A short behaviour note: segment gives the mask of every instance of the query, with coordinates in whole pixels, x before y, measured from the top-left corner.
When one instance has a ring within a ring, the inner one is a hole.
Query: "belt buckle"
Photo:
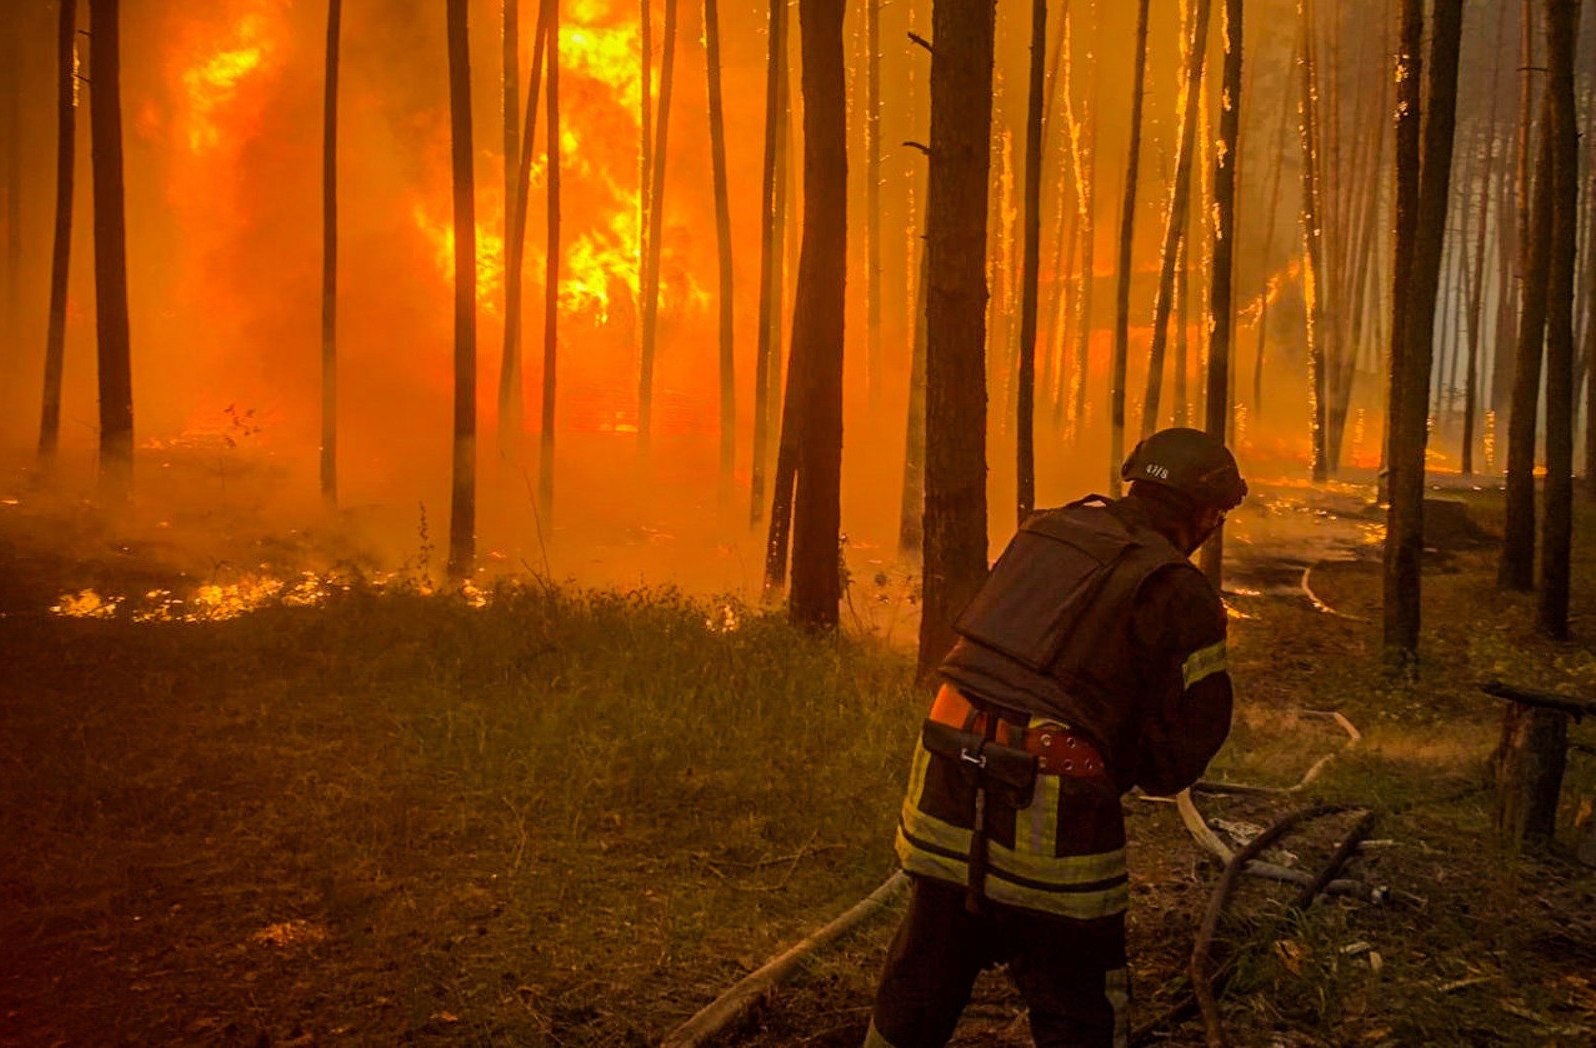
[[[961,748],[960,753],[960,758],[961,762],[969,763],[979,768],[985,768],[988,762],[986,755],[978,750],[973,753],[967,748]]]

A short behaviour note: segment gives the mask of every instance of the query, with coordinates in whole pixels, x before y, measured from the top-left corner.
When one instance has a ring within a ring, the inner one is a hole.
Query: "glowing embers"
[[[282,579],[264,575],[248,575],[232,582],[203,584],[184,597],[162,588],[153,589],[132,600],[124,596],[104,596],[92,587],[65,594],[49,610],[62,617],[108,619],[119,618],[125,605],[131,621],[138,623],[227,621],[270,606],[295,607],[313,607],[323,605],[334,592],[348,592],[352,583],[334,576],[322,576],[312,572],[303,572],[294,578]]]
[[[237,96],[241,82],[262,68],[274,50],[268,18],[264,11],[256,10],[240,18],[219,50],[183,70],[179,77],[188,102],[186,137],[190,150],[197,153],[216,147],[223,139],[224,110]]]
[[[318,944],[323,942],[329,937],[326,927],[320,923],[296,919],[271,924],[251,935],[250,939],[253,943],[280,948]]]

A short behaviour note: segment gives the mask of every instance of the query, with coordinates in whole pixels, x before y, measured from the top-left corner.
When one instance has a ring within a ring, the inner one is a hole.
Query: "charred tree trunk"
[[[120,85],[119,0],[90,0],[91,122],[99,412],[99,480],[102,496],[108,501],[128,501],[133,493],[133,400],[127,279]]]
[[[730,507],[735,457],[736,410],[735,403],[733,262],[722,93],[718,0],[704,0],[704,9],[708,100],[719,269],[718,303],[719,307],[720,439],[719,482],[721,506]]]
[[[1435,0],[1435,17],[1423,96],[1429,107],[1424,119],[1415,211],[1406,262],[1405,304],[1398,314],[1402,317],[1399,352],[1393,352],[1390,505],[1384,569],[1384,642],[1389,659],[1402,664],[1416,658],[1419,629],[1427,393],[1433,348],[1435,311],[1449,197],[1463,0]],[[1422,0],[1404,0],[1402,15],[1402,53],[1411,61],[1422,41]],[[1404,106],[1398,121],[1409,121],[1419,116],[1417,81],[1399,80]],[[1399,154],[1399,177],[1412,175],[1411,129],[1399,122],[1397,140],[1411,151]],[[1397,266],[1403,266],[1404,256],[1398,253]]]
[[[1496,769],[1496,807],[1494,815],[1495,828],[1509,843],[1541,849],[1553,839],[1562,781],[1566,767],[1567,727],[1570,715],[1566,712],[1513,703],[1505,713]]]
[[[847,186],[845,73],[843,39],[844,0],[800,0],[799,14],[804,112],[804,211],[793,328],[793,352],[808,359],[794,510],[790,615],[795,624],[811,629],[831,629],[837,625],[840,595],[840,496]]]
[[[60,0],[57,41],[57,135],[56,203],[42,409],[38,452],[41,463],[47,468],[52,464],[58,447],[64,352],[67,293],[68,289],[75,179],[76,95],[75,47],[76,37],[76,0]]]
[[[506,267],[505,278],[506,306],[498,399],[500,453],[507,459],[518,457],[522,435],[523,395],[520,343],[522,322],[525,231],[529,206],[530,175],[546,43],[557,0],[540,0],[538,19],[534,35],[533,58],[524,111],[524,122],[519,136],[515,194],[506,203],[512,217],[506,243]]]
[[[1578,0],[1547,0],[1546,27],[1549,54],[1548,133],[1551,139],[1552,232],[1547,297],[1546,378],[1546,466],[1545,505],[1541,535],[1541,585],[1538,621],[1541,630],[1554,639],[1567,640],[1571,559],[1573,451],[1573,320],[1579,191],[1578,139],[1574,84],[1574,53],[1579,15]]]
[[[879,407],[884,378],[880,332],[882,267],[881,258],[880,200],[881,164],[881,84],[880,13],[883,0],[866,0],[866,47],[868,53],[866,71],[866,307],[867,399],[873,415]]]
[[[561,152],[559,99],[560,21],[558,5],[555,1],[546,29],[548,47],[546,142],[547,168],[544,348],[540,426],[540,454],[538,499],[544,525],[551,526],[554,509],[554,467],[558,345],[558,298],[561,246]]]
[[[1193,21],[1187,43],[1187,62],[1183,95],[1184,105],[1175,172],[1166,218],[1166,227],[1161,256],[1160,277],[1156,295],[1141,432],[1144,438],[1157,430],[1161,391],[1176,268],[1180,257],[1180,242],[1187,223],[1192,161],[1196,146],[1198,117],[1212,0],[1196,0]]]
[[[453,579],[468,579],[474,569],[476,414],[476,254],[468,12],[467,0],[448,0],[446,7],[450,103],[454,244],[454,376],[452,472],[448,572]]]
[[[1553,175],[1553,139],[1543,119],[1533,188],[1530,225],[1521,241],[1526,244],[1508,436],[1505,527],[1497,584],[1505,588],[1527,592],[1533,588],[1536,520],[1534,467],[1536,454],[1538,413],[1548,305],[1548,285],[1553,224],[1552,204],[1555,194]]]
[[[1288,93],[1281,98],[1281,111],[1276,144],[1272,155],[1275,159],[1270,195],[1269,215],[1263,245],[1263,256],[1266,279],[1262,291],[1263,298],[1260,306],[1257,346],[1254,362],[1252,407],[1255,427],[1263,417],[1263,403],[1262,390],[1268,328],[1267,327],[1271,294],[1276,282],[1269,276],[1277,217],[1279,213],[1284,165],[1279,160],[1284,157],[1291,125],[1290,116],[1292,109]],[[1294,50],[1293,65],[1297,58]]]
[[[899,555],[918,559],[922,555],[926,437],[926,359],[927,337],[925,317],[928,281],[927,263],[929,255],[922,236],[920,240],[920,270],[916,294],[916,306],[910,374],[905,460],[900,508]]]
[[[1217,439],[1225,442],[1231,413],[1230,381],[1229,377],[1234,319],[1233,288],[1237,223],[1236,214],[1243,62],[1243,0],[1225,0],[1224,27],[1225,52],[1219,149],[1216,157],[1214,183],[1215,229],[1209,315],[1212,332],[1207,383],[1205,430]],[[1221,585],[1224,534],[1222,524],[1204,546],[1200,565],[1216,589]]]
[[[943,657],[953,642],[952,620],[982,584],[986,573],[985,338],[985,267],[995,21],[994,0],[936,0],[933,9],[930,169],[928,200],[927,379],[927,445],[922,617],[917,664],[923,676]]]
[[[1116,310],[1111,385],[1110,491],[1117,496],[1121,490],[1120,468],[1124,457],[1125,391],[1129,343],[1129,306],[1134,226],[1146,71],[1149,0],[1138,0],[1131,121],[1124,193],[1121,210],[1116,290]]]
[[[1017,522],[1022,525],[1035,508],[1034,418],[1037,315],[1039,283],[1041,212],[1042,115],[1044,96],[1046,33],[1046,0],[1032,0],[1031,45],[1025,157],[1023,252],[1021,287],[1016,448],[1017,462]]]
[[[1327,412],[1330,388],[1325,345],[1329,333],[1324,321],[1323,300],[1327,291],[1318,143],[1320,118],[1317,100],[1316,47],[1313,30],[1313,0],[1299,0],[1299,12],[1302,23],[1302,115],[1300,133],[1302,155],[1302,222],[1304,246],[1304,280],[1311,416],[1312,478],[1317,482],[1328,480],[1330,469],[1327,442]]]
[[[678,0],[665,0],[665,14],[657,120],[652,146],[653,169],[649,179],[647,230],[641,276],[643,311],[638,420],[639,450],[645,458],[650,450],[652,435],[652,396],[660,288],[660,258],[665,192],[665,174],[672,89]]]
[[[336,341],[337,259],[337,106],[341,20],[341,0],[329,0],[325,60],[323,149],[323,220],[321,353],[322,379],[320,470],[320,487],[323,500],[330,507],[337,506],[337,364]],[[506,155],[506,178],[510,180],[509,159]]]
[[[770,380],[773,372],[780,374],[778,324],[772,321],[781,314],[781,291],[775,275],[779,252],[775,245],[777,230],[782,219],[776,208],[776,184],[779,171],[778,141],[785,77],[785,37],[786,5],[784,0],[770,0],[769,9],[767,66],[761,200],[760,282],[755,366],[753,440],[751,459],[750,525],[758,526],[763,514],[770,425],[770,391],[778,385]]]
[[[1479,385],[1481,330],[1485,292],[1485,263],[1493,184],[1492,180],[1498,124],[1498,98],[1502,55],[1498,52],[1492,59],[1491,98],[1485,129],[1484,157],[1478,207],[1478,218],[1469,305],[1470,318],[1460,470],[1463,476],[1472,476],[1474,471],[1473,457],[1478,407],[1481,401]],[[1508,4],[1502,4],[1498,20],[1497,39],[1503,38]],[[1499,292],[1505,296],[1505,287]]]

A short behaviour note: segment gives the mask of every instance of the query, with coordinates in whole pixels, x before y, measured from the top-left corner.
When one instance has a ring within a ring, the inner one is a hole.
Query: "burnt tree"
[[[58,448],[65,335],[66,312],[73,214],[76,120],[76,72],[75,68],[76,0],[60,0],[57,39],[57,133],[56,200],[43,396],[38,454],[42,463],[49,466]]]
[[[708,121],[710,134],[719,282],[718,290],[720,415],[719,420],[719,482],[720,500],[723,507],[730,505],[735,455],[734,293],[733,262],[721,77],[721,63],[718,0],[704,0]]]
[[[326,39],[324,98],[322,215],[323,223],[321,342],[322,393],[321,406],[320,489],[326,505],[337,506],[337,363],[336,340],[337,266],[337,107],[341,14],[341,0],[329,0]]]
[[[448,571],[451,578],[467,579],[474,571],[476,420],[476,253],[468,11],[467,0],[447,0],[446,13],[450,111],[454,245],[454,335],[452,467]]]
[[[1022,524],[1035,507],[1034,420],[1037,318],[1040,255],[1042,134],[1046,37],[1046,0],[1032,0],[1032,16],[1024,182],[1023,258],[1021,280],[1018,385],[1016,425],[1017,523]]]
[[[89,0],[90,28],[91,124],[99,409],[99,481],[102,495],[109,501],[125,501],[132,496],[133,468],[133,400],[127,278],[120,84],[119,0]]]
[[[646,456],[652,439],[652,402],[660,288],[660,255],[663,224],[665,176],[673,76],[678,0],[665,0],[661,69],[656,125],[651,145],[653,168],[648,180],[647,203],[647,223],[641,272],[643,318],[641,338],[638,423],[639,451]]]
[[[1121,489],[1120,467],[1124,457],[1125,389],[1129,342],[1129,305],[1134,227],[1146,75],[1149,0],[1138,0],[1130,130],[1125,182],[1121,209],[1117,265],[1114,342],[1111,378],[1111,434],[1109,476],[1111,493],[1118,495]]]
[[[546,201],[546,242],[544,344],[540,425],[540,444],[538,502],[546,526],[552,521],[554,493],[554,467],[558,348],[558,297],[561,245],[561,152],[559,94],[559,40],[560,22],[558,3],[554,2],[545,29],[547,36],[546,148],[547,162]]]
[[[931,116],[927,226],[927,287],[926,454],[922,616],[917,663],[923,676],[941,659],[953,642],[953,620],[983,582],[987,570],[985,418],[985,345],[987,194],[989,178],[995,20],[995,0],[934,0],[931,76]]]
[[[794,356],[808,359],[802,387],[804,398],[793,516],[790,616],[796,624],[812,629],[828,629],[837,625],[840,595],[839,552],[847,186],[845,76],[842,27],[846,0],[800,0],[799,15],[804,133],[803,218],[792,337]]]
[[[781,311],[780,285],[775,275],[778,261],[777,230],[782,217],[776,205],[776,189],[779,170],[779,131],[784,103],[786,35],[786,5],[784,0],[769,0],[768,41],[760,216],[760,280],[757,319],[754,391],[753,442],[751,460],[750,524],[756,527],[762,518],[771,423],[771,391],[779,385],[772,381],[772,372],[780,378],[779,325],[773,318],[779,318]]]

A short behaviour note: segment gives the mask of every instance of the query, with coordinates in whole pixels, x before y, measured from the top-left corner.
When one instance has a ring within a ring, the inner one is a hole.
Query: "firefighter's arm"
[[[1150,795],[1173,795],[1197,782],[1229,733],[1233,697],[1225,650],[1227,620],[1222,603],[1209,583],[1196,571],[1182,566],[1150,578],[1135,613],[1134,632],[1142,651],[1145,683],[1139,714],[1136,783]]]

